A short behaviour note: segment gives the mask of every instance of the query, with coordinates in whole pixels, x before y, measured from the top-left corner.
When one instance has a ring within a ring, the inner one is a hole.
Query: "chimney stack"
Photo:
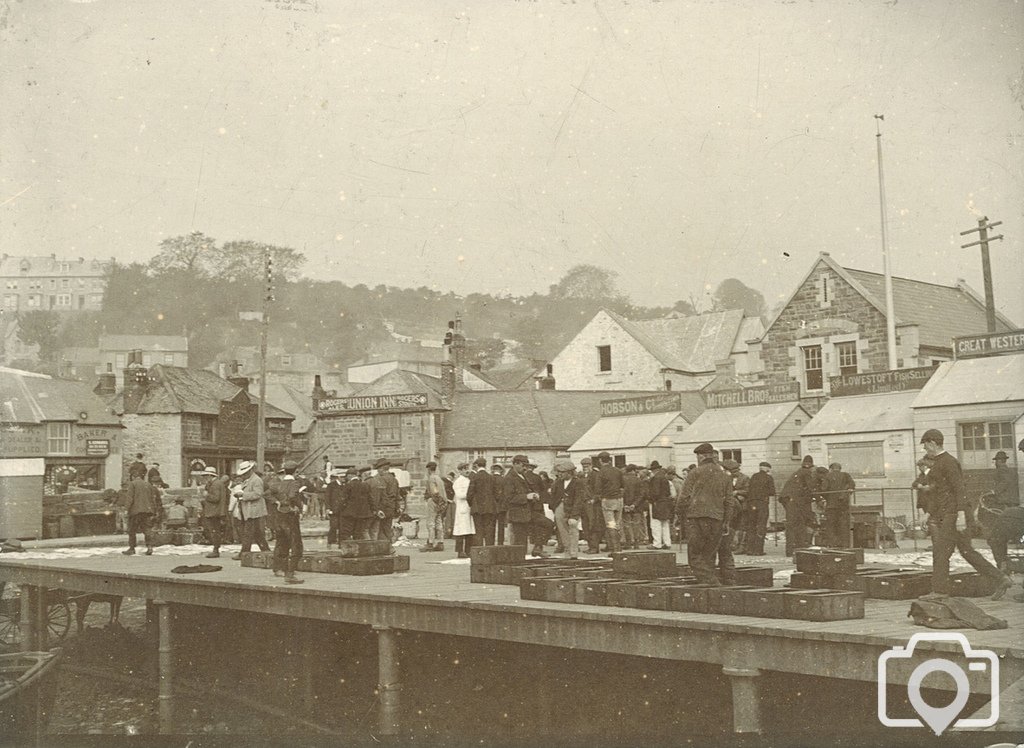
[[[240,375],[241,365],[237,360],[232,362],[231,367],[231,375],[227,377],[227,380],[244,391],[248,392],[250,382],[250,378]]]
[[[549,363],[546,367],[546,375],[538,381],[538,390],[556,390],[556,382],[553,373],[553,365]]]
[[[328,394],[322,386],[322,382],[321,375],[314,375],[314,380],[311,397],[314,412],[319,409],[320,401],[326,398]]]
[[[99,396],[104,398],[113,397],[116,393],[116,378],[112,370],[113,364],[107,363],[105,372],[100,375],[97,383],[93,391]]]
[[[452,349],[454,345],[456,323],[450,320],[442,348],[441,375],[441,396],[442,404],[447,408],[452,407],[456,383],[456,377],[455,364],[453,360]]]
[[[141,351],[133,351],[129,354],[129,364],[124,370],[123,409],[125,413],[136,413],[146,394],[149,382],[148,372],[141,364]]]

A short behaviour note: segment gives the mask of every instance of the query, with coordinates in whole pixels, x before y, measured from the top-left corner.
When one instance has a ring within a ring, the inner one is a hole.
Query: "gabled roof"
[[[716,363],[728,359],[733,351],[742,329],[750,330],[750,325],[744,326],[745,316],[743,310],[730,310],[695,315],[636,321],[629,320],[607,309],[602,310],[650,352],[665,368],[688,373],[706,373],[715,371]]]
[[[0,276],[9,277],[28,276],[57,276],[78,277],[85,276],[100,277],[105,275],[107,262],[103,261],[51,256],[15,256],[5,255],[0,258]],[[71,265],[67,271],[60,271],[61,264]],[[23,261],[27,263],[27,270],[23,273],[21,269]]]
[[[577,440],[569,447],[569,451],[591,452],[614,448],[621,449],[654,446],[672,447],[672,441],[662,444],[651,444],[654,440],[680,416],[677,412],[635,415],[623,417],[611,417],[601,418]]]
[[[44,375],[1,367],[0,372],[0,422],[27,424],[35,424],[53,421],[74,422],[82,426],[120,425],[120,419],[112,413],[110,406],[101,398],[94,394],[86,384],[77,381],[57,379]],[[85,419],[80,418],[82,413],[87,414]]]
[[[196,413],[210,415],[219,415],[221,402],[235,397],[242,389],[208,370],[179,367],[158,364],[151,367],[148,371],[151,380],[138,407],[134,412],[141,414],[159,414]],[[267,418],[292,420],[294,416],[267,402],[265,413]],[[116,412],[123,413],[124,394],[122,389],[114,398],[112,405]],[[251,402],[258,401],[251,394],[245,393]]]
[[[515,390],[534,387],[532,380],[535,376],[541,376],[544,372],[544,367],[532,362],[517,362],[512,364],[500,364],[483,371],[474,371],[474,373],[494,386],[497,390]]]
[[[445,418],[439,443],[441,449],[523,449],[527,448],[550,449],[564,449],[576,442],[601,416],[600,401],[625,397],[651,395],[651,391],[608,391],[532,390],[456,392],[452,410]],[[697,393],[681,393],[683,417],[690,422],[703,408],[703,401]]]
[[[281,410],[294,416],[291,427],[292,434],[304,434],[308,432],[315,419],[310,396],[305,395],[288,385],[268,383],[266,387],[266,402]]]
[[[946,286],[905,278],[893,277],[893,299],[896,326],[914,324],[920,328],[920,345],[950,349],[952,337],[979,333],[987,329],[984,305],[975,292],[962,281],[953,286]],[[821,253],[764,330],[766,334],[822,262],[851,286],[884,316],[886,312],[883,274],[841,267],[826,251]],[[1001,314],[997,313],[997,328],[1012,330],[1017,326]]]
[[[188,338],[184,336],[160,335],[100,335],[98,349],[105,351],[129,350],[140,349],[146,351],[188,352]]]
[[[853,433],[886,432],[913,429],[913,413],[911,406],[919,393],[915,391],[830,398],[800,432],[801,436]]]
[[[352,392],[350,396],[390,395],[394,394],[419,393],[426,394],[428,407],[432,409],[439,409],[444,407],[442,400],[442,386],[439,378],[398,369],[387,372],[377,379]]]
[[[388,341],[375,345],[375,350],[364,358],[350,364],[348,368],[389,362],[441,363],[443,359],[443,347],[436,347],[422,346],[416,343],[406,343],[395,341]]]
[[[771,404],[724,408],[713,408],[705,410],[689,427],[676,438],[675,443],[681,444],[722,441],[760,440],[769,438],[794,411],[798,409],[808,418],[806,411],[796,402],[784,402]]]
[[[946,362],[942,363],[913,402],[912,408],[1011,402],[1024,402],[1024,353],[1011,354]]]

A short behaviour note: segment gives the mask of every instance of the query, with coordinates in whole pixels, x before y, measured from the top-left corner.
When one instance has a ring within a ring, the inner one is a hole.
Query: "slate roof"
[[[983,358],[957,360],[942,363],[913,402],[912,408],[989,403],[1024,402],[1024,352]]]
[[[388,372],[372,382],[353,391],[350,396],[361,396],[418,393],[424,393],[428,396],[427,406],[432,409],[443,409],[441,380],[439,378],[398,369]]]
[[[498,390],[514,390],[534,387],[533,378],[544,374],[544,366],[529,362],[518,362],[513,364],[501,364],[483,371],[473,370],[473,373],[479,376],[485,381],[491,384]]]
[[[105,351],[131,350],[138,349],[147,351],[188,352],[188,338],[184,336],[156,335],[100,335],[98,349]]]
[[[675,412],[668,412],[619,417],[609,417],[601,418],[568,448],[570,452],[590,452],[614,448],[630,448],[647,447],[680,415]],[[671,447],[672,442],[665,444],[653,445]]]
[[[913,323],[919,325],[921,345],[932,347],[951,348],[951,337],[984,333],[987,329],[984,303],[964,284],[948,286],[893,276],[893,299],[896,319],[903,323]],[[847,273],[861,284],[884,309],[884,274],[846,268]],[[1010,321],[997,313],[997,331],[1008,331],[1016,328]]]
[[[831,398],[800,432],[800,436],[900,431],[914,429],[912,405],[919,393],[915,391]]]
[[[135,412],[142,414],[163,414],[195,413],[211,415],[219,414],[221,401],[231,399],[237,395],[241,388],[205,369],[196,369],[156,364],[148,369],[151,381],[143,398]],[[292,420],[294,416],[267,402],[265,412],[267,418]],[[116,395],[111,404],[117,413],[123,413],[123,390]],[[255,397],[247,393],[250,402],[258,402]]]
[[[795,402],[778,403],[727,408],[714,408],[706,410],[686,429],[675,440],[676,444],[697,444],[704,442],[751,440],[769,438],[790,415],[796,409],[804,410]]]
[[[58,421],[75,422],[83,426],[101,426],[120,425],[120,420],[112,411],[110,405],[92,392],[88,385],[78,381],[57,379],[41,374],[0,367],[0,422],[25,424]],[[82,412],[88,414],[84,420],[79,417]]]
[[[266,387],[266,402],[281,410],[294,416],[291,427],[291,433],[299,435],[307,433],[315,420],[310,397],[287,385],[281,384],[268,383]]]
[[[637,321],[629,320],[605,308],[607,314],[651,353],[666,368],[689,373],[715,372],[717,362],[728,359],[742,330],[749,335],[750,326],[744,323],[745,316],[743,310],[731,310],[695,315]]]
[[[600,404],[602,400],[648,395],[651,391],[582,391],[533,389],[508,391],[456,392],[452,410],[445,418],[439,443],[441,449],[512,449],[519,448],[564,449],[573,444],[600,418]],[[683,417],[690,422],[703,408],[703,401],[697,393],[681,393]]]
[[[8,256],[0,257],[0,276],[7,277],[61,276],[74,277],[103,277],[106,272],[106,261],[84,260],[80,262],[78,258],[42,256]],[[28,260],[29,267],[25,273],[21,271],[22,260]],[[59,268],[62,263],[70,264],[69,270],[61,272]]]

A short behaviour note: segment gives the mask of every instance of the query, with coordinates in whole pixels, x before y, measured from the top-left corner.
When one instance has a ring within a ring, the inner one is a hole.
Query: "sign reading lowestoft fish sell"
[[[679,393],[667,393],[645,396],[601,401],[601,417],[638,415],[667,412],[673,412],[681,410],[681,397]]]
[[[340,398],[328,398],[318,401],[316,409],[320,412],[380,411],[387,410],[402,410],[423,409],[427,407],[428,403],[427,395],[422,393],[409,393],[405,394],[358,396]]]
[[[835,396],[844,396],[866,394],[880,394],[922,389],[934,373],[937,367],[932,366],[863,373],[830,377],[830,395]]]

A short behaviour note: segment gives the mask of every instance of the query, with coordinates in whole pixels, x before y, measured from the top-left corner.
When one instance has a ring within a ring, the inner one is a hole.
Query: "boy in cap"
[[[949,561],[954,550],[959,551],[960,555],[977,571],[993,580],[997,585],[991,599],[999,600],[1012,585],[1012,581],[972,548],[970,533],[957,527],[960,512],[969,511],[966,501],[960,463],[943,448],[944,438],[942,432],[936,429],[928,429],[922,436],[921,443],[929,456],[933,458],[934,463],[928,474],[929,500],[932,513],[930,521],[934,520],[933,533],[933,548],[932,595],[946,596],[949,592]]]

